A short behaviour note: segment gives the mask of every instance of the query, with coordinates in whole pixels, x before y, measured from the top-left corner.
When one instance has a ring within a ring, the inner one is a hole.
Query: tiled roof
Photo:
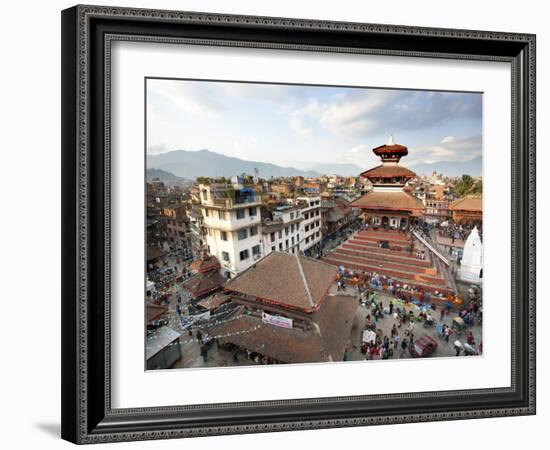
[[[147,261],[155,260],[156,259],[165,255],[167,253],[157,248],[152,247],[148,247],[147,250]]]
[[[413,178],[416,177],[416,173],[410,170],[405,167],[397,165],[380,165],[376,167],[366,171],[360,174],[361,177],[370,178],[368,177],[379,178],[407,177]]]
[[[392,145],[384,145],[374,148],[373,151],[376,155],[379,155],[383,153],[400,153],[404,155],[408,155],[408,151],[407,147],[399,144],[394,144]]]
[[[364,195],[350,204],[350,206],[364,209],[385,210],[404,210],[413,212],[417,210],[423,210],[424,206],[420,200],[405,192],[379,192],[373,191]]]
[[[217,271],[211,270],[213,271],[199,273],[192,277],[183,284],[184,288],[191,292],[194,297],[199,297],[215,290],[219,288],[224,284],[225,280],[223,276]]]
[[[237,312],[238,318],[224,323],[212,330],[212,334],[223,336],[218,339],[222,344],[228,342],[253,352],[257,352],[283,362],[292,363],[342,361],[345,350],[348,344],[351,330],[357,308],[357,301],[351,296],[327,296],[317,312],[312,315],[312,321],[317,325],[306,330],[299,328],[284,328],[262,322],[261,318],[249,315],[241,315]]]
[[[215,309],[222,305],[222,304],[227,302],[231,300],[230,297],[220,292],[212,295],[198,302],[198,304],[206,309],[211,310]]]
[[[468,196],[457,200],[450,205],[448,209],[455,210],[478,211],[482,212],[482,198],[477,196]]]
[[[189,267],[191,271],[200,273],[208,271],[219,268],[220,266],[219,262],[215,256],[211,255],[207,255],[202,258],[191,263]]]
[[[150,323],[150,322],[159,318],[165,314],[166,314],[167,310],[167,308],[163,306],[159,305],[151,304],[147,304],[146,306],[146,310],[147,322]]]
[[[253,297],[260,301],[277,304],[306,311],[311,311],[317,309],[334,281],[338,271],[334,266],[309,258],[281,252],[272,252],[253,266],[227,283],[224,289],[225,292],[234,292]]]

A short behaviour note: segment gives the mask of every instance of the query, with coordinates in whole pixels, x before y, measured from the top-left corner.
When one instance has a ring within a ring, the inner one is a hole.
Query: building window
[[[251,216],[255,216],[257,212],[257,208],[255,207],[250,207],[249,210],[249,215]]]
[[[221,240],[226,241],[228,240],[227,233],[228,232],[222,231],[220,232]]]
[[[282,251],[283,249],[283,244],[281,243],[279,243],[279,251]]]
[[[236,218],[239,219],[243,219],[245,216],[245,210],[243,209],[237,209],[236,212]]]
[[[249,252],[247,248],[239,253],[240,261],[242,261],[248,259],[249,255]]]
[[[252,247],[252,253],[254,257],[260,256],[261,252],[260,247],[260,245],[257,245]]]
[[[292,211],[290,214],[290,220],[293,220],[294,218],[294,214]]]
[[[282,238],[282,231],[281,229],[278,233],[278,237],[281,238]]]
[[[219,210],[218,213],[219,220],[225,220],[225,211],[223,211]]]
[[[274,242],[275,240],[275,234],[274,232],[270,234],[270,238],[271,242]]]
[[[250,228],[250,236],[254,236],[258,234],[258,227],[256,226]]]
[[[304,216],[305,220],[309,219],[309,213],[305,213]]]
[[[288,250],[289,244],[288,238],[285,242],[285,248],[287,248]]]
[[[275,245],[274,247],[273,245],[271,248],[271,251],[275,251],[276,249]]]
[[[245,229],[240,229],[242,230],[238,230],[238,240],[243,240],[247,238],[248,237],[247,230]]]
[[[289,226],[285,227],[285,236],[288,236],[289,232],[289,227],[287,227]]]
[[[316,232],[316,237],[319,237],[320,235],[320,233],[318,232]]]
[[[230,260],[229,253],[224,251],[222,251],[222,258],[224,261],[229,262]]]
[[[292,236],[291,241],[291,242],[293,246],[295,242],[295,238],[293,237]]]
[[[307,225],[305,227],[305,232],[308,232],[309,231],[309,227],[311,226]]]
[[[209,210],[207,209],[204,210],[205,217],[209,217]]]
[[[297,242],[301,241],[300,240],[300,236],[301,235],[297,234]]]
[[[306,244],[309,243],[309,237],[306,237],[305,242]]]
[[[295,229],[295,224],[292,224],[291,227],[291,233],[294,233]]]

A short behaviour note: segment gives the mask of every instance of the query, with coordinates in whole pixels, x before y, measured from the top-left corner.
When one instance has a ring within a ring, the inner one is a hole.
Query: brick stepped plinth
[[[437,269],[424,261],[412,259],[402,260],[397,259],[392,255],[388,255],[356,252],[345,249],[337,249],[329,256],[336,256],[343,259],[347,259],[353,262],[368,264],[408,271],[415,273],[430,275],[437,275]]]
[[[380,240],[385,240],[405,243],[410,241],[410,233],[404,233],[393,231],[359,231],[356,235],[356,237],[365,238],[370,238]]]
[[[405,249],[411,245],[415,246],[412,241],[407,241],[384,239],[373,237],[359,236],[355,236],[353,240],[357,243],[367,244],[379,246],[380,241],[388,241],[389,247],[400,250],[405,251]]]
[[[354,244],[353,241],[348,241],[349,243],[345,243],[338,249],[344,253],[354,256],[362,256],[376,259],[380,259],[416,265],[420,267],[432,267],[432,262],[428,259],[421,260],[416,258],[407,252],[403,252],[393,251],[375,246],[374,247]]]
[[[364,263],[350,260],[350,258],[333,253],[329,256],[323,258],[324,261],[334,265],[341,266],[350,269],[362,271],[375,272],[382,274],[388,277],[399,279],[406,283],[410,283],[414,284],[419,282],[431,284],[435,286],[442,287],[446,285],[446,283],[444,279],[438,276],[431,276],[426,274],[414,272],[410,270],[396,269],[385,264],[368,263]]]
[[[448,284],[443,276],[439,274],[436,267],[430,259],[421,260],[416,258],[408,252],[397,250],[411,244],[410,235],[392,231],[369,231],[360,232],[324,258],[325,262],[355,271],[374,272],[386,277],[394,279],[397,283],[413,285],[432,293],[438,292],[451,293]],[[383,240],[388,241],[390,248],[381,248],[378,243]],[[429,258],[427,251],[425,256]]]

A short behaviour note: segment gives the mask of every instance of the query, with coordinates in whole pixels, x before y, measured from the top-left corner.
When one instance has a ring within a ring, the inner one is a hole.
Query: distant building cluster
[[[318,253],[322,241],[363,215],[363,220],[372,219],[373,225],[395,229],[407,228],[409,222],[439,225],[459,224],[480,229],[482,224],[482,201],[480,195],[469,195],[461,198],[453,190],[459,179],[435,173],[429,176],[420,176],[397,164],[407,149],[397,144],[379,147],[383,164],[354,177],[328,176],[309,178],[298,176],[266,180],[246,175],[229,178],[215,178],[199,177],[194,184],[182,186],[179,182],[166,183],[156,179],[147,183],[147,238],[149,258],[178,248],[190,258],[199,258],[204,250],[219,259],[225,278],[234,277],[274,251],[279,251],[310,256]],[[367,214],[372,206],[389,214]],[[368,199],[370,206],[363,208],[364,199]]]

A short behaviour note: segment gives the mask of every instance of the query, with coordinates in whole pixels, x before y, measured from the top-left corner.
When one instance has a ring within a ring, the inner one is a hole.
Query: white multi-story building
[[[263,257],[261,241],[262,236],[260,206],[261,202],[255,191],[250,188],[226,185],[215,185],[199,184],[200,191],[201,209],[208,253],[217,257],[222,267],[222,273],[228,278],[233,277],[245,270]]]
[[[300,224],[300,235],[301,239],[300,250],[305,253],[315,245],[321,242],[322,238],[321,227],[321,196],[303,196],[296,198],[296,204],[300,206],[303,219]]]
[[[274,251],[278,251],[290,253],[299,253],[303,248],[303,236],[301,233],[301,223],[303,220],[300,207],[291,205],[284,205],[276,208],[272,211],[273,221],[267,221],[262,226],[262,234],[263,252],[265,256]]]

